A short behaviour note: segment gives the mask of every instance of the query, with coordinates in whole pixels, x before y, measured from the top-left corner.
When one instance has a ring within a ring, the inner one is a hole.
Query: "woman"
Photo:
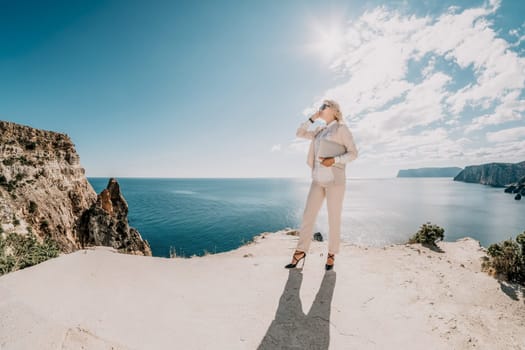
[[[313,229],[317,215],[322,205],[324,199],[326,196],[329,221],[328,258],[324,269],[329,270],[334,267],[335,254],[339,252],[342,208],[346,185],[346,175],[345,171],[347,163],[356,159],[358,154],[352,134],[343,119],[339,104],[332,100],[324,100],[318,111],[314,114],[297,129],[296,136],[312,140],[307,157],[307,163],[312,170],[312,180],[302,221],[299,240],[291,263],[284,268],[294,268],[300,260],[304,261],[312,239]],[[344,146],[345,152],[337,156],[323,158],[318,155],[322,139],[337,143]],[[311,123],[322,124],[313,130],[308,130]]]

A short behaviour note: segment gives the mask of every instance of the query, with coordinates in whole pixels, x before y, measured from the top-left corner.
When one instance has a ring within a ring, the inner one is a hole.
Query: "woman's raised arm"
[[[314,130],[310,131],[308,129],[312,122],[311,120],[315,121],[316,119],[320,117],[320,111],[317,111],[309,117],[309,119],[301,124],[297,130],[296,135],[298,137],[305,138],[310,140],[314,139],[316,134],[318,130],[318,127]]]
[[[312,124],[309,119],[301,124],[297,130],[296,135],[298,137],[299,137],[312,140],[315,136],[315,130],[309,131],[308,129],[311,124]]]

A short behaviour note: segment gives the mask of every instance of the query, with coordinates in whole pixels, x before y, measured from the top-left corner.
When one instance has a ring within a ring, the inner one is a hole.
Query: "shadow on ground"
[[[331,304],[336,280],[336,272],[332,270],[325,273],[318,292],[308,314],[303,313],[302,306],[299,293],[303,277],[302,270],[296,269],[290,269],[289,276],[282,295],[280,299],[277,311],[274,319],[269,327],[267,332],[257,349],[259,350],[280,349],[328,349],[330,337],[329,333]]]
[[[525,287],[519,285],[519,284],[515,283],[511,283],[504,281],[498,280],[501,290],[508,296],[512,299],[516,301],[520,301],[520,294],[523,301],[524,305],[525,303]]]

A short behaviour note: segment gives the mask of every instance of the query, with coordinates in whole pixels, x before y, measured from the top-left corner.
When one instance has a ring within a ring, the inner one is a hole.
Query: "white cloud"
[[[276,152],[281,150],[281,144],[275,144],[277,145],[273,145],[271,149],[271,152]]]
[[[525,127],[517,127],[501,130],[494,132],[490,132],[486,134],[486,137],[489,142],[506,142],[520,140],[525,140]]]
[[[522,30],[522,27],[525,27],[525,22],[524,22],[521,27],[509,30],[508,34],[517,38],[517,40],[509,46],[514,47],[516,47],[520,45],[525,39],[525,34],[521,34]]]
[[[469,161],[468,165],[473,165],[491,162],[521,162],[525,157],[525,139],[520,141],[516,141],[497,143],[492,145],[470,149],[465,151],[464,157]]]
[[[505,95],[501,100],[501,104],[496,107],[493,113],[474,118],[471,124],[467,126],[466,131],[469,132],[475,130],[481,129],[486,126],[491,125],[498,125],[506,122],[520,120],[523,118],[523,112],[525,112],[525,100],[519,100],[520,90],[513,90]]]
[[[445,95],[443,88],[450,78],[442,73],[436,73],[410,90],[403,101],[392,106],[382,111],[370,113],[363,117],[359,123],[356,129],[374,129],[378,131],[375,141],[378,142],[392,141],[399,132],[411,129],[421,125],[425,126],[444,117],[441,101]]]
[[[489,18],[499,9],[500,1],[489,1],[487,5],[461,10],[453,6],[437,17],[406,15],[381,7],[366,12],[356,20],[349,22],[345,34],[344,51],[329,65],[343,82],[325,91],[313,105],[318,105],[321,99],[330,98],[339,101],[352,130],[363,159],[407,159],[411,160],[442,159],[457,159],[467,163],[492,156],[501,159],[495,150],[506,152],[517,147],[507,142],[522,135],[518,128],[488,133],[486,140],[482,134],[466,138],[463,133],[482,129],[488,126],[504,127],[504,123],[522,120],[525,112],[525,101],[519,99],[525,87],[525,59],[513,50],[513,44],[501,38]],[[472,71],[474,79],[463,82],[450,68]],[[502,142],[501,147],[485,147],[487,140],[494,143]],[[421,71],[413,71],[409,63],[419,64]],[[304,114],[312,112],[314,107],[307,107]],[[521,34],[517,31],[512,33],[516,38]]]

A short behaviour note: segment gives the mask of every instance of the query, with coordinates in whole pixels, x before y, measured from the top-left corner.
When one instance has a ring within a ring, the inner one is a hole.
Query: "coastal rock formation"
[[[477,183],[499,187],[502,187],[516,182],[525,175],[525,161],[518,163],[491,163],[479,165],[468,166],[455,177],[454,176],[454,181],[462,181],[472,183]]]
[[[507,193],[515,194],[515,195],[514,199],[519,200],[521,200],[522,196],[525,196],[525,176],[515,183],[509,185],[505,188],[504,192]]]
[[[12,122],[0,121],[0,234],[11,232],[23,235],[32,232],[42,241],[47,236],[57,241],[62,252],[69,253],[82,248],[80,231],[82,215],[98,201],[97,194],[87,180],[74,144],[67,134],[38,129]],[[132,245],[134,251],[137,245]],[[143,252],[150,252],[145,248]]]
[[[460,171],[461,173],[462,168],[456,167],[427,167],[429,168],[406,169],[402,169],[398,171],[397,177],[452,177],[456,176]]]
[[[0,223],[2,231],[22,234],[33,231],[40,239],[49,236],[59,242],[62,251],[69,253],[79,248],[75,228],[78,218],[96,199],[97,195],[85,177],[85,172],[81,165],[73,143],[66,134],[42,130],[10,122],[0,121]]]
[[[140,233],[135,229],[129,226],[127,217],[128,213],[128,205],[121,193],[119,185],[115,178],[110,178],[107,187],[98,195],[97,200],[82,216],[80,224],[80,242],[83,247],[90,245],[98,245],[109,246],[125,252],[137,255],[152,255],[149,244],[141,238]]]

